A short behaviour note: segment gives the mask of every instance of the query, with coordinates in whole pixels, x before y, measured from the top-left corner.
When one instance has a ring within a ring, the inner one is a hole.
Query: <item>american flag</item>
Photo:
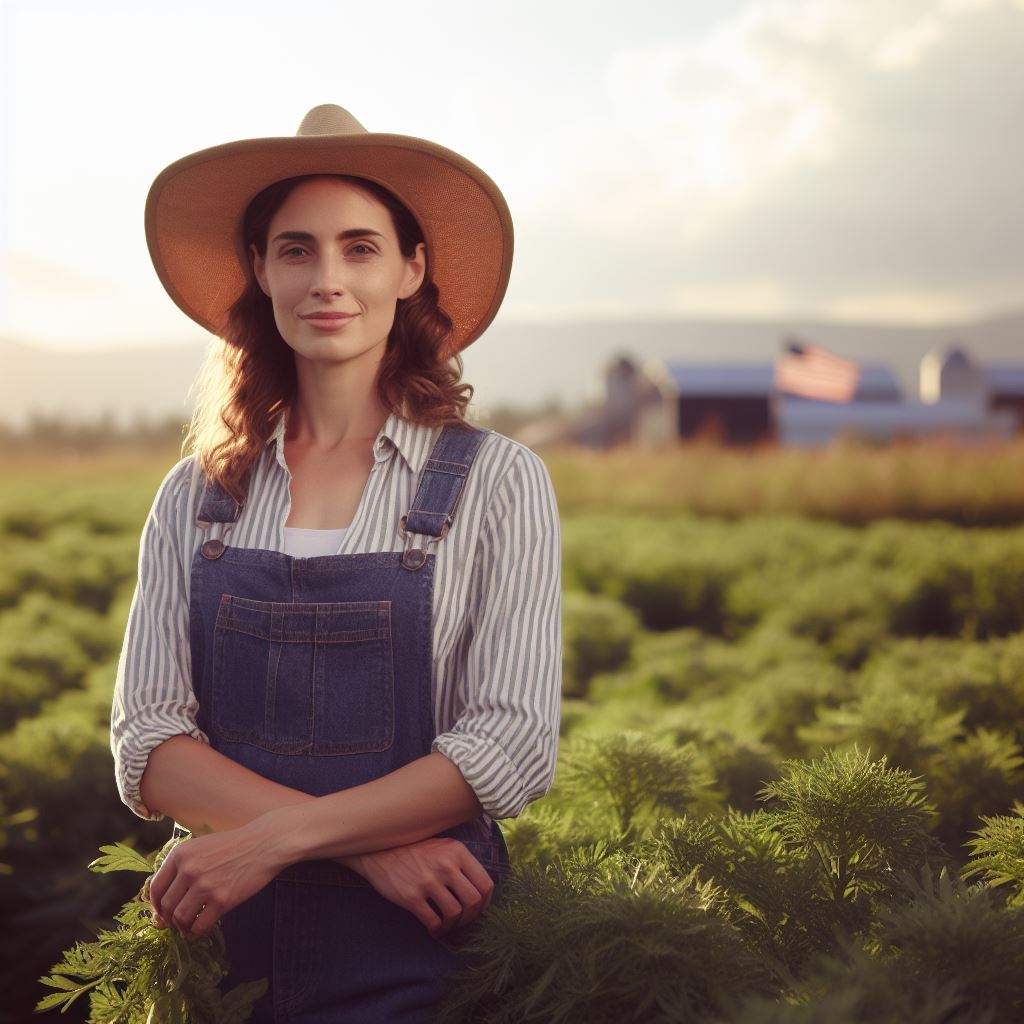
[[[858,363],[835,355],[822,347],[812,344],[792,341],[786,343],[785,349],[776,362],[774,376],[775,387],[781,391],[809,398],[834,402],[849,402],[855,395],[860,378],[860,367]]]

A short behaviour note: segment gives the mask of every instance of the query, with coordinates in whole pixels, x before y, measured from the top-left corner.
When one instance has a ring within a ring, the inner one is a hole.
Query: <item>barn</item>
[[[967,440],[1011,437],[1024,426],[1024,363],[978,366],[961,347],[930,351],[920,362],[920,400],[906,400],[894,369],[883,363],[862,363],[851,401],[827,401],[784,392],[777,387],[775,361],[746,362],[649,359],[641,363],[622,353],[609,362],[605,375],[605,397],[601,404],[527,425],[517,436],[531,447],[564,442],[604,448],[629,442],[649,446],[706,436],[732,445],[750,445],[766,440],[794,446],[820,446],[846,435],[877,442],[936,434],[952,435]]]

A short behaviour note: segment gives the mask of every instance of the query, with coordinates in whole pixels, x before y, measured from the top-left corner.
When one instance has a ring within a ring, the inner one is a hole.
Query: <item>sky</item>
[[[502,188],[513,214],[517,241],[512,278],[499,318],[502,323],[679,317],[756,318],[810,317],[917,324],[967,320],[1024,309],[1024,0],[519,0],[515,3],[336,0],[189,2],[137,0],[0,0],[0,335],[49,347],[163,344],[207,337],[167,298],[152,269],[143,233],[143,206],[151,182],[163,167],[189,152],[236,139],[293,134],[307,109],[328,101],[349,109],[369,130],[420,136],[454,149],[482,167]]]

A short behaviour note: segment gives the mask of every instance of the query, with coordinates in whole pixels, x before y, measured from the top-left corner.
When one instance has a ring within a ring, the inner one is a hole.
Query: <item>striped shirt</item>
[[[431,746],[456,764],[490,818],[516,817],[529,802],[547,793],[554,779],[559,729],[561,684],[561,534],[555,494],[545,464],[532,450],[496,432],[485,437],[467,478],[455,519],[446,537],[426,548],[427,537],[412,537],[436,557],[433,597],[433,677],[431,681],[435,736]],[[285,415],[253,467],[248,497],[238,521],[202,529],[195,524],[203,482],[195,454],[178,462],[161,482],[141,535],[138,578],[119,661],[111,717],[111,743],[119,797],[140,817],[157,821],[166,816],[144,806],[139,787],[150,751],[169,737],[182,733],[209,744],[209,738],[197,725],[197,702],[192,685],[189,621],[190,565],[196,549],[210,537],[241,547],[285,551],[284,525],[290,512],[290,474],[284,458]],[[442,428],[417,425],[393,413],[378,433],[374,445],[374,462],[353,521],[339,544],[337,554],[400,552],[406,547],[398,524],[411,505],[419,474]]]

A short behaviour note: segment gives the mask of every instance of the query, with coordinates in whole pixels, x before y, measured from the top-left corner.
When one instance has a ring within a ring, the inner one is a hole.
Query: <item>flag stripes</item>
[[[774,385],[780,391],[809,398],[834,402],[850,402],[855,395],[860,378],[860,367],[858,363],[838,356],[815,344],[789,342],[776,362],[774,374]]]

